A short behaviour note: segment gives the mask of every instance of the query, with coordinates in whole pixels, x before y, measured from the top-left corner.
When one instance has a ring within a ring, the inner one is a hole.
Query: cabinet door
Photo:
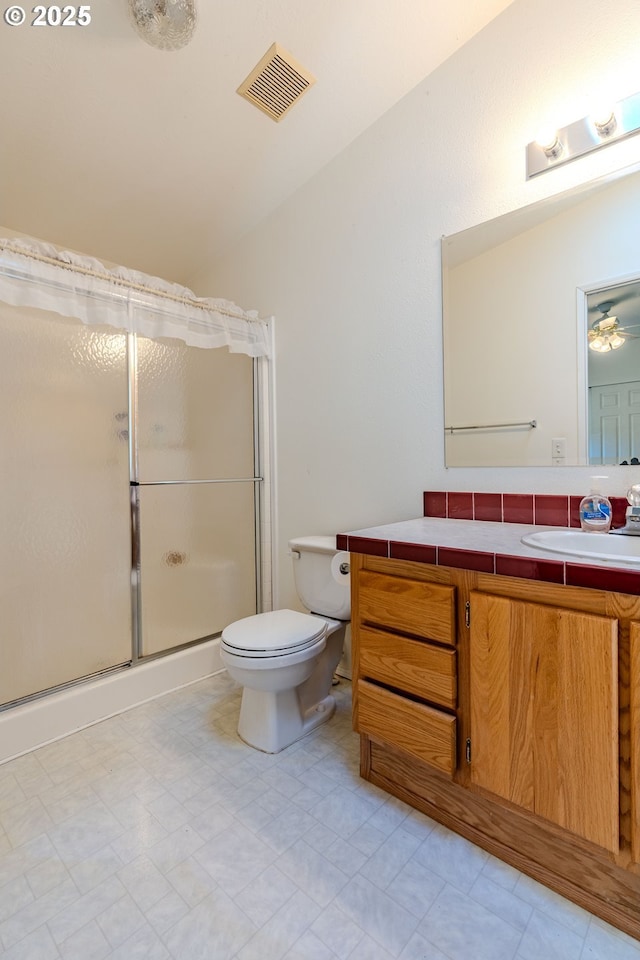
[[[640,622],[631,622],[630,627],[630,727],[631,739],[630,746],[631,768],[631,799],[632,821],[631,831],[632,853],[633,859],[636,863],[640,863]]]
[[[472,782],[615,853],[619,846],[617,660],[617,621],[610,618],[471,592],[471,730]]]

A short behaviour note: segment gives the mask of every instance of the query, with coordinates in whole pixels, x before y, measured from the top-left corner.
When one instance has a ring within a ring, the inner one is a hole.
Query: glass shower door
[[[130,661],[131,655],[130,522],[128,503],[128,453],[126,425],[128,397],[126,337],[105,327],[86,327],[80,322],[39,311],[2,305],[0,309],[0,680],[0,703],[7,703]]]
[[[139,653],[143,658],[220,632],[229,622],[256,613],[256,537],[253,360],[242,354],[230,354],[227,350],[189,347],[177,340],[151,340],[137,337],[137,385],[135,431],[137,454],[136,473],[140,547],[139,565],[140,591]]]

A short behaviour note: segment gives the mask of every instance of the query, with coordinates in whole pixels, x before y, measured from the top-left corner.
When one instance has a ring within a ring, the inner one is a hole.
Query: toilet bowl
[[[244,688],[237,733],[248,744],[267,753],[277,753],[328,720],[335,711],[335,700],[330,692],[333,675],[342,655],[350,608],[349,555],[336,550],[334,537],[308,537],[289,541],[299,596],[314,613],[303,613],[289,609],[270,611],[236,621],[223,630],[221,641],[221,659],[228,672]]]

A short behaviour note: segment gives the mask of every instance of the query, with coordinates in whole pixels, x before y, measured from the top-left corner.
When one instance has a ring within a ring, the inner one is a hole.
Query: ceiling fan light
[[[616,330],[619,325],[617,317],[607,315],[599,320],[597,323],[597,329],[602,333],[610,333]]]
[[[588,331],[589,348],[597,352],[604,353],[621,347],[625,342],[624,338],[618,333],[620,326],[617,316],[610,316],[608,312],[613,306],[613,302],[607,301],[597,305],[603,315],[593,323]]]

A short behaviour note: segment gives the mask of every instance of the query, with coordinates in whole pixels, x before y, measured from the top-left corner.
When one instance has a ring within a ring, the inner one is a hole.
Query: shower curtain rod
[[[233,319],[247,320],[251,322],[263,322],[257,317],[252,317],[241,311],[234,312],[217,305],[213,306],[201,301],[184,297],[128,280],[107,272],[103,273],[98,271],[24,249],[9,243],[0,243],[0,253],[4,251],[30,259],[66,269],[70,271],[110,282],[145,294],[149,294],[209,312],[214,311]]]

